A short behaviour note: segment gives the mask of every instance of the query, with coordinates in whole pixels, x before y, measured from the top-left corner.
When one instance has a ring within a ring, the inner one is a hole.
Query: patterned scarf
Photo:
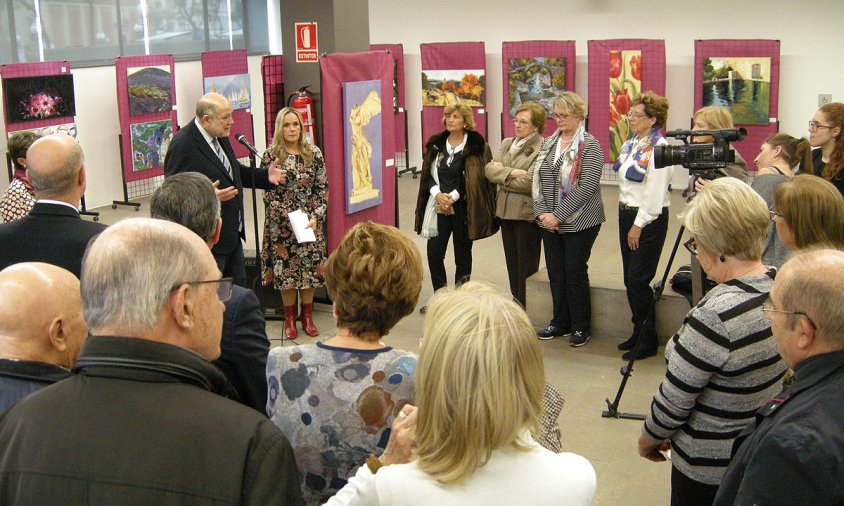
[[[626,179],[636,182],[643,181],[653,153],[653,148],[661,138],[659,131],[654,128],[649,134],[639,139],[634,135],[629,138],[624,144],[618,158],[613,165],[613,171],[618,172],[622,166],[627,162],[632,153],[634,163],[629,165],[625,174]]]
[[[582,153],[584,141],[584,124],[581,122],[569,145],[561,154],[554,167],[559,167],[560,195],[561,200],[565,198],[570,192],[573,187],[577,185],[581,171]]]

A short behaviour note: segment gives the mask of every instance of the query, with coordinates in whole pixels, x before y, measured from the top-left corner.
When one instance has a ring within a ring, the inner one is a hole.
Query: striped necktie
[[[214,149],[216,154],[223,164],[230,178],[232,175],[231,166],[228,158],[222,149],[216,136],[213,141]]]

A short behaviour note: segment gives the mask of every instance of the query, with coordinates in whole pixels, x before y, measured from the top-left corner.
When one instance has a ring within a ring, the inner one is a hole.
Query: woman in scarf
[[[526,279],[538,270],[541,245],[540,231],[534,222],[531,192],[533,173],[533,165],[543,141],[542,134],[546,121],[545,109],[541,105],[534,103],[525,103],[518,108],[514,118],[515,136],[504,140],[498,153],[485,168],[485,174],[488,180],[498,185],[496,208],[496,216],[501,219],[502,238],[511,294],[522,306],[526,308]]]
[[[0,200],[0,216],[3,222],[10,222],[27,216],[34,205],[36,201],[34,189],[26,173],[26,153],[30,146],[42,136],[30,131],[23,131],[12,134],[9,139],[8,146],[9,154],[14,166],[14,173],[11,183]]]
[[[552,296],[553,315],[547,327],[537,333],[539,339],[545,340],[570,334],[569,345],[576,347],[586,344],[591,335],[591,311],[588,263],[592,247],[605,217],[600,188],[600,182],[603,166],[603,154],[597,140],[585,131],[585,103],[576,93],[566,92],[554,100],[553,107],[558,130],[544,142],[535,162],[532,189],[534,213],[540,226]]]
[[[415,231],[427,240],[427,259],[434,292],[448,284],[444,261],[449,239],[453,235],[455,266],[455,284],[459,285],[469,280],[472,270],[472,242],[489,236],[497,232],[498,224],[494,217],[495,205],[495,186],[484,178],[484,167],[492,158],[489,147],[483,137],[475,131],[475,123],[471,108],[463,104],[453,104],[445,107],[443,121],[446,130],[431,137],[426,144],[415,216]],[[426,305],[419,311],[426,312]]]
[[[658,341],[652,304],[653,292],[650,284],[656,272],[667,231],[670,200],[669,186],[673,175],[673,167],[655,169],[652,155],[655,146],[668,143],[658,131],[666,125],[669,106],[668,99],[647,91],[634,101],[627,116],[633,136],[626,141],[612,169],[618,173],[619,193],[619,239],[623,264],[623,276],[634,327],[631,337],[617,346],[621,350],[627,350],[623,357],[628,361],[639,335],[643,340],[636,355],[637,359],[653,356],[657,353]]]

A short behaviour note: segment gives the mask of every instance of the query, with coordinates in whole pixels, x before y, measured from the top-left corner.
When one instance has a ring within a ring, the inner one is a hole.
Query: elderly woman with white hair
[[[730,459],[733,441],[767,399],[779,393],[786,368],[780,357],[770,328],[771,322],[763,314],[762,307],[772,287],[776,270],[764,265],[761,260],[770,215],[764,200],[746,184],[734,178],[722,178],[709,183],[688,205],[679,217],[692,236],[684,245],[698,259],[701,266],[717,283],[686,316],[683,324],[666,346],[667,373],[655,396],[638,442],[639,455],[653,461],[665,461],[661,452],[671,448],[672,454],[671,505],[711,505]]]
[[[328,504],[401,504],[405,505],[520,504],[591,504],[596,488],[595,471],[585,458],[569,453],[555,454],[541,447],[531,436],[530,430],[536,426],[540,415],[544,381],[543,360],[529,319],[516,302],[480,283],[470,281],[456,290],[445,289],[436,293],[430,301],[419,358],[416,381],[417,408],[406,405],[394,424],[390,440],[380,458],[372,457]]]

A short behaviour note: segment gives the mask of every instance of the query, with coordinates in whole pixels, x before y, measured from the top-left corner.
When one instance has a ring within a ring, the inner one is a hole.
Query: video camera
[[[736,129],[706,130],[677,130],[666,132],[665,137],[677,138],[683,140],[683,145],[662,145],[654,147],[654,168],[661,168],[672,165],[680,165],[688,169],[693,173],[722,168],[735,161],[735,152],[729,148],[729,141],[739,141],[745,138],[747,131],[743,128]],[[702,144],[689,143],[689,137],[712,136],[714,143]]]

